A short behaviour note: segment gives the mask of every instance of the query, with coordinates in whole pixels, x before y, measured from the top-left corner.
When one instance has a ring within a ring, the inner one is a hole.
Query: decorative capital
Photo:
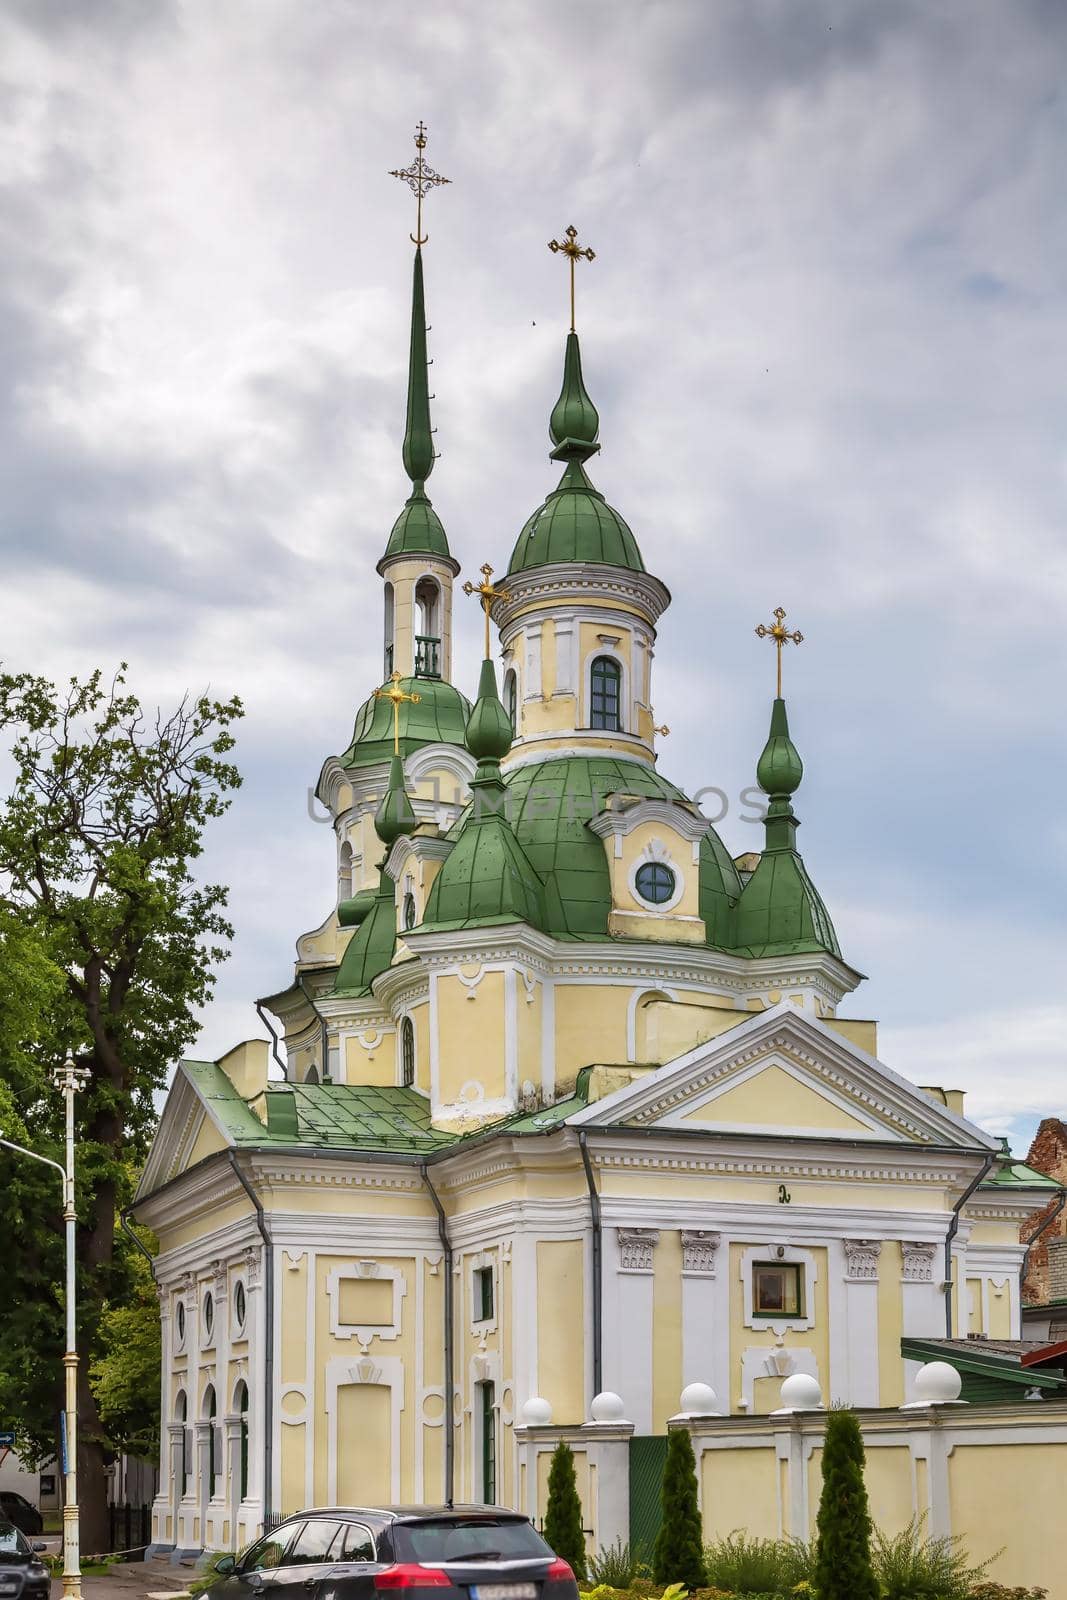
[[[902,1279],[906,1282],[920,1282],[929,1283],[934,1281],[934,1261],[939,1248],[938,1243],[923,1241],[901,1241],[903,1263],[902,1270]]]
[[[718,1231],[682,1229],[680,1233],[682,1248],[682,1273],[714,1276],[717,1254],[721,1241],[721,1235]]]
[[[249,1289],[258,1288],[260,1284],[261,1262],[261,1253],[259,1248],[252,1246],[246,1250],[243,1258],[247,1284]]]
[[[221,1307],[225,1302],[227,1291],[228,1281],[227,1264],[219,1257],[210,1262],[209,1269],[212,1279],[212,1284],[217,1306]]]
[[[616,1231],[621,1256],[620,1271],[652,1273],[653,1268],[653,1251],[659,1240],[659,1231],[651,1228],[618,1227]]]
[[[878,1281],[878,1266],[881,1248],[881,1240],[859,1239],[843,1239],[843,1243],[846,1259],[846,1279],[853,1281]]]

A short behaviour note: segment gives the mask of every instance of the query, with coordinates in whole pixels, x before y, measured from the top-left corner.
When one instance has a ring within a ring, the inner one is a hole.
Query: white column
[[[181,1504],[186,1425],[181,1423],[170,1423],[167,1428],[169,1440],[170,1475],[170,1511],[172,1531],[172,1541],[175,1548],[181,1548],[179,1529],[179,1520]]]
[[[881,1241],[866,1239],[845,1239],[841,1241],[844,1257],[845,1383],[842,1389],[837,1373],[830,1371],[830,1394],[835,1400],[839,1396],[852,1406],[879,1406],[878,1315],[878,1271]]]
[[[939,1242],[902,1240],[902,1333],[906,1336],[925,1338],[945,1336],[945,1318],[941,1263],[943,1248]],[[913,1400],[912,1381],[921,1363],[905,1361],[905,1400]]]
[[[682,1256],[682,1387],[698,1381],[714,1387],[721,1410],[730,1411],[729,1361],[728,1284],[719,1281],[715,1272],[722,1236],[716,1231],[682,1229],[681,1234]]]
[[[242,1546],[238,1533],[238,1522],[241,1499],[241,1442],[243,1417],[238,1413],[228,1413],[223,1419],[224,1440],[223,1475],[225,1482],[223,1493],[227,1499],[229,1524],[227,1549],[237,1550]]]
[[[152,1537],[155,1544],[167,1544],[165,1524],[172,1482],[169,1434],[171,1419],[170,1397],[171,1393],[171,1289],[169,1285],[157,1284],[160,1311],[161,1339],[160,1445],[158,1486],[152,1509]]]
[[[207,1517],[212,1488],[210,1461],[212,1434],[215,1425],[213,1419],[201,1418],[195,1424],[195,1437],[196,1441],[195,1460],[197,1499],[199,1522],[199,1543],[202,1548],[208,1548]]]
[[[540,699],[542,694],[542,623],[527,623],[524,630],[525,657],[523,679],[523,700]]]
[[[249,1432],[249,1465],[248,1504],[252,1513],[249,1528],[250,1536],[253,1523],[261,1518],[264,1503],[265,1443],[264,1425],[266,1381],[265,1376],[266,1354],[266,1332],[262,1275],[266,1245],[249,1247],[245,1257],[247,1305],[246,1318],[249,1334],[249,1405],[247,1421]]]
[[[555,687],[555,694],[571,694],[575,692],[575,652],[574,645],[575,623],[573,618],[566,618],[555,621],[556,678]]]
[[[604,1232],[604,1339],[603,1386],[620,1394],[637,1433],[646,1435],[652,1432],[652,1390],[653,1368],[652,1329],[653,1301],[653,1253],[659,1238],[658,1229],[619,1227]]]
[[[582,1426],[582,1437],[588,1441],[587,1452],[589,1465],[596,1470],[590,1476],[595,1485],[592,1504],[586,1509],[593,1528],[593,1546],[597,1549],[609,1546],[618,1540],[626,1544],[629,1539],[629,1442],[634,1430],[632,1423],[591,1423]]]

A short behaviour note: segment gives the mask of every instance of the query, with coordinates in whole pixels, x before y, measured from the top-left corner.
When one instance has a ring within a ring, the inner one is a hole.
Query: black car
[[[23,1496],[13,1491],[0,1491],[0,1520],[9,1522],[29,1536],[43,1533],[43,1519],[40,1512]]]
[[[387,1508],[335,1508],[307,1511],[289,1518],[237,1557],[224,1556],[217,1562],[208,1600],[333,1600],[374,1600],[390,1590],[433,1591],[432,1600],[577,1600],[577,1585],[570,1565],[557,1558],[526,1517],[496,1507],[474,1506],[443,1507],[402,1506]]]
[[[50,1574],[38,1556],[43,1547],[31,1545],[20,1530],[9,1521],[0,1520],[0,1600],[48,1600],[50,1593]]]

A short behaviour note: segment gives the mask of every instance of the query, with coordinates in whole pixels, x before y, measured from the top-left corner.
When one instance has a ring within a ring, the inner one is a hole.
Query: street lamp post
[[[51,1167],[60,1174],[63,1187],[66,1259],[65,1312],[66,1316],[65,1395],[62,1435],[66,1456],[64,1466],[63,1559],[62,1600],[81,1600],[81,1585],[76,1457],[77,1453],[77,1356],[75,1283],[76,1273],[76,1220],[74,1164],[74,1096],[90,1076],[88,1069],[77,1065],[69,1058],[53,1075],[53,1081],[65,1098],[65,1165],[0,1136],[0,1145]]]

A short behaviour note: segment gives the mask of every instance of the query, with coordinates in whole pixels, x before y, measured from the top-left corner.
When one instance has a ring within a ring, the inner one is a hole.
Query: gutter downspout
[[[268,1020],[261,1000],[256,1000],[254,1003],[257,1014],[261,1023],[271,1036],[271,1052],[280,1070],[284,1081],[288,1081],[288,1073],[287,1064],[283,1061],[279,1052],[279,1041],[278,1036],[273,1026]]]
[[[600,1197],[595,1182],[587,1146],[587,1137],[584,1129],[578,1129],[578,1140],[589,1192],[592,1233],[592,1289],[593,1387],[594,1395],[601,1394],[603,1385],[602,1353],[602,1227]]]
[[[953,1288],[952,1245],[959,1227],[962,1209],[968,1200],[986,1179],[999,1158],[1000,1150],[988,1153],[982,1169],[970,1183],[952,1209],[952,1217],[946,1234],[944,1263],[946,1335],[949,1339],[953,1338],[952,1292]]]
[[[1032,1250],[1048,1227],[1059,1217],[1067,1203],[1067,1188],[1061,1190],[1053,1209],[1028,1240],[1020,1268],[1019,1279],[1019,1300],[1021,1313],[1023,1301],[1023,1286],[1028,1269]]]
[[[304,982],[304,975],[301,971],[296,974],[298,985],[313,1013],[320,1023],[320,1053],[321,1057],[320,1082],[329,1078],[328,1034],[328,1024],[308,990]]]
[[[148,1263],[150,1272],[154,1282],[156,1282],[155,1259],[137,1235],[130,1223],[129,1218],[133,1207],[129,1207],[120,1213],[120,1224],[122,1229],[145,1258]],[[1063,1198],[1067,1199],[1067,1190]]]
[[[419,1168],[437,1214],[438,1232],[443,1254],[444,1296],[443,1314],[444,1334],[444,1424],[445,1428],[444,1475],[445,1505],[451,1509],[454,1501],[454,1300],[453,1251],[448,1232],[446,1215],[438,1194],[431,1182],[425,1160],[419,1162]]]
[[[272,1242],[266,1226],[264,1209],[257,1195],[238,1165],[235,1150],[231,1147],[227,1152],[233,1172],[254,1208],[257,1227],[263,1242],[264,1280],[264,1346],[264,1467],[263,1522],[265,1527],[272,1514],[274,1392],[274,1263]]]

